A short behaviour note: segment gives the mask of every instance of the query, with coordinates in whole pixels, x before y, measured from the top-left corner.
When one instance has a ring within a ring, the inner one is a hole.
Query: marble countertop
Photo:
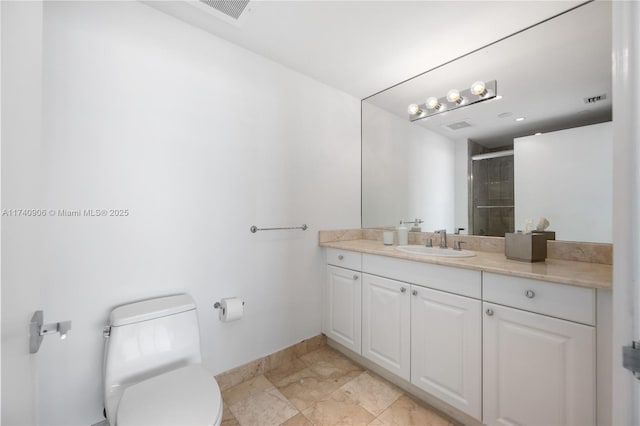
[[[476,257],[456,258],[409,254],[398,250],[395,246],[385,246],[381,241],[358,239],[358,240],[324,242],[319,244],[324,247],[329,247],[351,251],[392,257],[415,261],[477,270],[577,286],[592,288],[608,289],[612,287],[612,266],[603,264],[553,259],[548,259],[544,262],[529,263],[506,259],[503,253],[475,251]]]

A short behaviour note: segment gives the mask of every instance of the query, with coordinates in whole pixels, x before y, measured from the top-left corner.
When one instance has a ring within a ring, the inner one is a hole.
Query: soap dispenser
[[[408,229],[406,225],[404,224],[404,220],[401,220],[400,223],[399,227],[397,228],[398,234],[398,245],[408,245]]]

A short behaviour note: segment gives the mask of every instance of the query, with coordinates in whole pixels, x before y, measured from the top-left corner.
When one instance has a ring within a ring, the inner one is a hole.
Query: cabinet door
[[[595,424],[595,331],[593,327],[493,304],[484,303],[483,327],[484,423],[488,425],[574,425],[586,426]]]
[[[452,406],[480,420],[482,404],[482,326],[481,301],[412,285],[411,313],[411,382],[416,386],[446,402]]]
[[[361,273],[351,270],[327,265],[327,283],[325,295],[325,312],[324,331],[327,336],[351,350],[359,354],[361,354]]]
[[[363,356],[406,380],[410,379],[410,284],[408,284],[363,273]]]

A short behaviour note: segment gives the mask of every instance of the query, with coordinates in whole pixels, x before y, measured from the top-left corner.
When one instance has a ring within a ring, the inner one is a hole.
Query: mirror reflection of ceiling
[[[408,120],[407,106],[413,103],[422,104],[428,96],[444,97],[450,89],[464,90],[477,80],[497,80],[499,99],[490,100],[425,118],[414,123],[454,140],[469,139],[490,148],[511,145],[514,138],[602,122],[611,120],[611,5],[597,0],[485,48],[370,97],[366,101]],[[606,99],[591,103],[585,103],[585,98],[606,94]],[[460,127],[453,131],[450,127]],[[522,121],[515,120],[524,117]]]

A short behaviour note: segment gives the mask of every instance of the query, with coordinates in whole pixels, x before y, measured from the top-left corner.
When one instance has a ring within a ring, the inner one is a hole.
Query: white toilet
[[[117,307],[110,314],[110,325],[105,332],[106,339],[104,360],[105,409],[110,426],[145,425],[220,425],[223,411],[220,389],[212,374],[201,365],[200,341],[199,328],[195,303],[190,296],[184,294],[147,300]]]

